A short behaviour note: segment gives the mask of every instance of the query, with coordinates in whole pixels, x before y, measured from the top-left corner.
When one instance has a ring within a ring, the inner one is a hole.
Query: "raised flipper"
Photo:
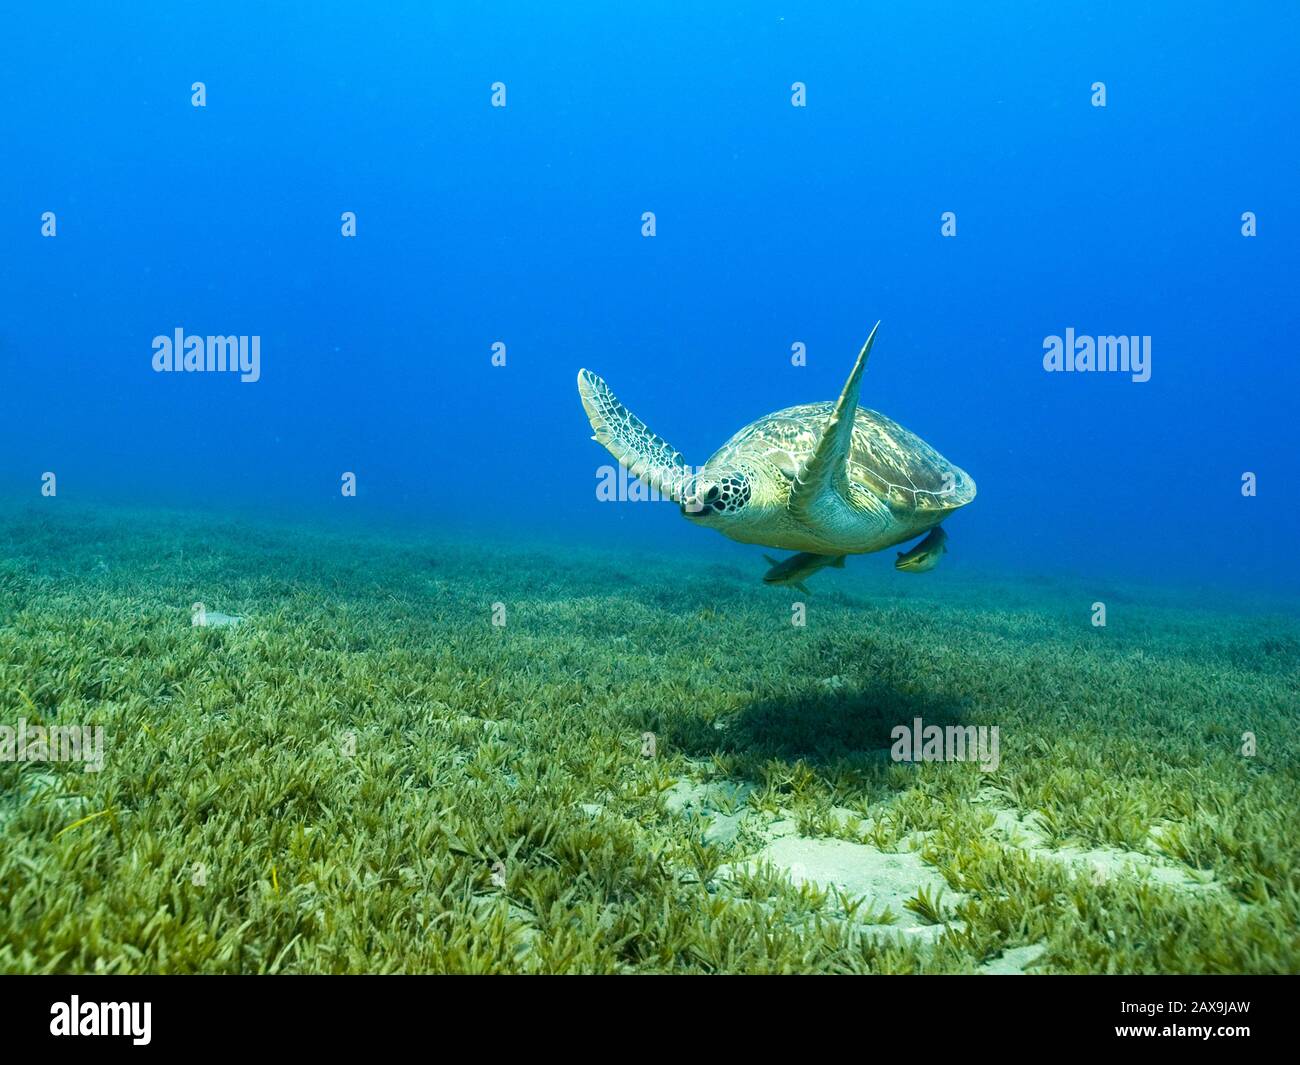
[[[792,516],[802,521],[811,521],[813,508],[826,493],[838,490],[847,483],[847,467],[852,441],[852,434],[863,374],[880,322],[871,331],[836,404],[822,430],[822,434],[812,455],[796,475],[787,507]]]
[[[618,400],[603,380],[589,371],[583,369],[578,372],[577,384],[581,400],[594,432],[592,439],[603,445],[630,474],[641,479],[668,498],[678,502],[682,500],[689,474],[684,457],[666,441],[653,432]]]

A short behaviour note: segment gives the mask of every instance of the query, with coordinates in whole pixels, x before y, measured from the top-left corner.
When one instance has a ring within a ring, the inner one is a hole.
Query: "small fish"
[[[843,568],[846,555],[832,556],[802,552],[780,561],[765,554],[764,558],[772,567],[763,577],[764,583],[775,585],[792,585],[805,594],[811,594],[801,581],[827,566]]]
[[[895,563],[895,568],[902,571],[918,573],[930,571],[938,565],[941,555],[947,551],[946,544],[947,534],[937,526],[918,544],[908,551],[899,553]]]
[[[204,610],[195,611],[192,617],[192,626],[203,627],[234,627],[242,624],[245,620],[244,616],[227,614],[216,611]]]

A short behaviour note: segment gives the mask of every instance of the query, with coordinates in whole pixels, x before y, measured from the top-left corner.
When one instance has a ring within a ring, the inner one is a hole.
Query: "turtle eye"
[[[719,486],[715,485],[709,488],[702,501],[707,505],[715,503],[719,499],[720,493]]]

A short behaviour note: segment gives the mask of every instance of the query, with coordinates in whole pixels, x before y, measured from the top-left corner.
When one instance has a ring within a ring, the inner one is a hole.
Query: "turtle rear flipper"
[[[684,457],[666,441],[653,432],[617,399],[602,378],[582,368],[578,374],[577,383],[581,400],[594,432],[593,439],[605,447],[630,474],[641,479],[665,496],[677,502],[682,500],[689,474]]]

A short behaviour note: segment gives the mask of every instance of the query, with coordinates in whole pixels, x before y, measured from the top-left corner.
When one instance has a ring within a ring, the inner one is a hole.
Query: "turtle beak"
[[[714,503],[719,499],[720,493],[717,485],[706,481],[702,483],[698,481],[683,494],[680,506],[683,516],[690,518],[699,518],[710,514],[715,511]]]

